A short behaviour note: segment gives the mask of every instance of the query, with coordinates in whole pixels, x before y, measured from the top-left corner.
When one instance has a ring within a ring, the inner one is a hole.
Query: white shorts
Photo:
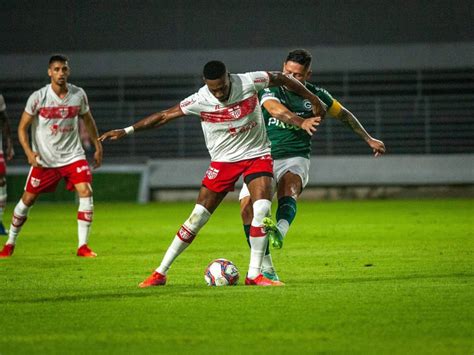
[[[289,158],[283,159],[278,159],[274,160],[274,168],[273,166],[274,180],[277,185],[281,178],[288,172],[298,175],[301,179],[302,183],[302,188],[304,189],[308,182],[309,176],[310,160],[306,158],[300,157],[293,157]],[[247,185],[244,183],[241,190],[239,194],[239,201],[246,197],[250,195]]]

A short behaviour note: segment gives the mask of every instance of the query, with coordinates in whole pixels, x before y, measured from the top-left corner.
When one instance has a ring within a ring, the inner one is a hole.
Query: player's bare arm
[[[321,121],[321,117],[313,117],[304,119],[292,112],[285,106],[278,101],[273,99],[269,99],[264,102],[263,105],[268,112],[274,117],[281,121],[298,127],[306,131],[311,137],[315,131],[316,133],[317,127]]]
[[[29,164],[34,167],[41,167],[41,164],[39,162],[41,158],[40,155],[32,150],[29,142],[29,138],[28,129],[33,122],[34,116],[31,115],[24,111],[21,117],[20,122],[18,128],[18,135],[19,141],[27,157]]]
[[[170,108],[153,114],[142,119],[131,126],[124,129],[117,129],[109,131],[101,135],[98,140],[102,142],[108,139],[113,140],[117,140],[122,138],[127,135],[133,133],[131,132],[146,130],[159,127],[171,121],[180,117],[184,116],[179,104],[178,104]]]
[[[386,152],[385,146],[383,142],[372,137],[370,135],[365,129],[355,116],[348,110],[345,107],[341,106],[341,110],[339,112],[335,117],[349,127],[366,142],[372,148],[375,158],[382,155]]]
[[[103,151],[101,141],[98,140],[98,130],[94,119],[90,111],[81,116],[90,138],[93,143],[95,148],[94,159],[94,164],[93,168],[95,169],[101,166],[103,157]]]
[[[311,102],[314,115],[322,118],[326,115],[326,111],[320,99],[310,91],[300,82],[291,75],[286,75],[281,72],[269,72],[270,80],[269,86],[284,86],[291,91],[304,98],[309,100]]]
[[[5,141],[6,145],[6,156],[7,160],[11,160],[13,158],[14,154],[13,144],[12,140],[11,129],[9,124],[8,115],[3,111],[4,112],[0,112],[0,120],[2,128],[3,137]]]

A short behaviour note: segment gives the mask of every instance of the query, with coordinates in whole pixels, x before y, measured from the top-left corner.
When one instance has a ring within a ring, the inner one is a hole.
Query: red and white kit
[[[255,172],[263,172],[272,173],[272,160],[270,156],[270,144],[265,131],[265,124],[258,100],[257,92],[269,86],[269,76],[267,72],[251,72],[243,74],[230,74],[231,87],[228,101],[224,103],[219,101],[210,91],[207,86],[203,86],[198,92],[181,101],[180,106],[185,115],[196,115],[200,117],[205,140],[211,159],[211,164],[203,180],[203,185],[216,192],[233,190],[234,185],[241,174],[245,176]]]
[[[40,154],[43,167],[57,167],[66,165],[85,158],[79,135],[78,116],[87,113],[89,109],[87,97],[83,89],[68,83],[68,94],[62,99],[54,92],[50,84],[35,92],[28,99],[25,111],[29,114],[35,117],[31,127],[32,137],[32,150]]]
[[[52,191],[60,179],[64,177],[68,182],[68,189],[73,189],[72,184],[92,181],[90,171],[80,139],[78,120],[80,115],[86,114],[89,110],[87,97],[83,89],[67,83],[68,93],[62,100],[53,90],[50,84],[32,94],[28,99],[25,111],[35,117],[31,126],[31,132],[32,149],[39,154],[41,158],[40,163],[44,168],[31,168],[25,189],[30,192],[37,193],[44,191]],[[73,169],[63,169],[69,166]]]
[[[264,121],[258,100],[257,92],[269,86],[269,75],[265,72],[252,72],[243,74],[230,74],[231,89],[228,101],[223,103],[216,99],[207,86],[203,86],[198,92],[181,101],[180,106],[185,115],[196,115],[200,117],[205,140],[212,161],[221,162],[233,162],[260,157],[270,153],[270,143],[266,135]]]

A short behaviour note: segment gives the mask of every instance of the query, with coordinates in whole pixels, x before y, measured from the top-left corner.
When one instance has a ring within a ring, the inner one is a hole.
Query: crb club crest
[[[36,188],[37,187],[40,185],[41,180],[36,178],[32,177],[30,182],[32,186]]]
[[[207,178],[211,180],[216,178],[220,170],[213,167],[209,167],[206,173]]]
[[[66,118],[68,116],[69,110],[67,107],[61,107],[60,109],[59,107],[59,112],[62,118]]]
[[[229,114],[234,118],[238,118],[240,117],[242,112],[240,107],[238,104],[237,106],[229,108]]]

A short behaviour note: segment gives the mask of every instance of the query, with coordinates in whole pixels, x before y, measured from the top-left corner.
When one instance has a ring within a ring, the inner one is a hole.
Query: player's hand
[[[386,149],[384,144],[382,141],[372,138],[367,142],[372,149],[375,157],[377,157],[383,155],[386,151]]]
[[[101,143],[102,142],[109,139],[112,140],[117,140],[122,138],[127,135],[124,129],[115,129],[117,130],[112,130],[105,133],[101,135],[98,139]]]
[[[301,129],[305,130],[311,137],[315,131],[316,133],[317,127],[319,125],[321,121],[321,117],[319,116],[315,117],[305,118],[301,125]]]
[[[94,159],[93,169],[97,169],[98,168],[102,165],[103,156],[103,152],[101,143],[99,142],[96,146],[95,148]]]
[[[33,167],[42,167],[42,161],[40,155],[36,152],[32,152],[28,154],[27,153],[28,163]]]

